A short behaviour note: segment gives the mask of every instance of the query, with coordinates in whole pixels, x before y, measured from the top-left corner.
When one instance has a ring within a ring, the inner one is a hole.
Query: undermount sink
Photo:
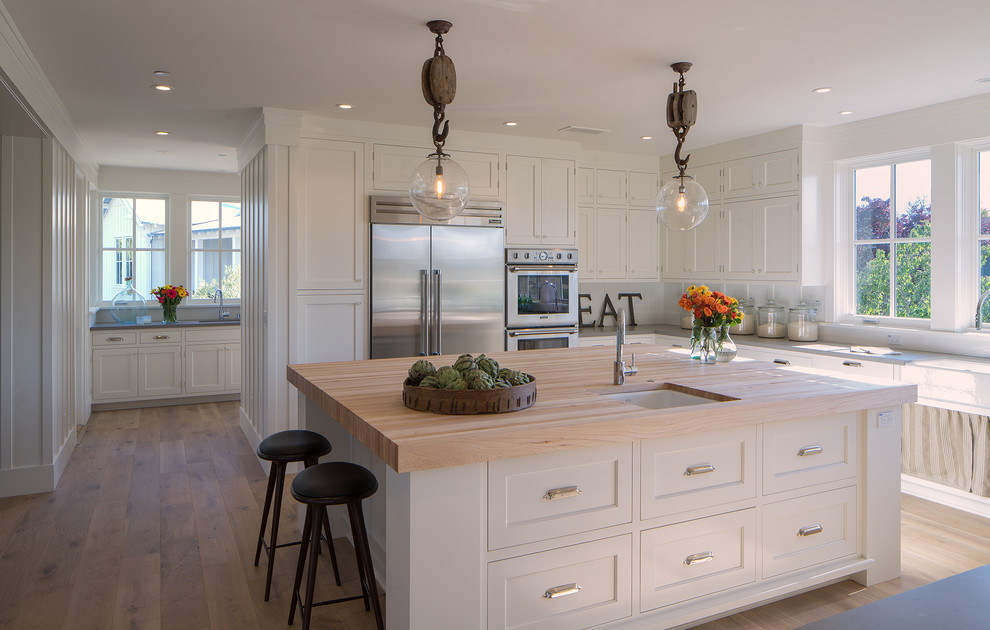
[[[686,406],[698,405],[722,401],[717,398],[696,395],[668,388],[662,388],[644,391],[627,392],[612,394],[603,394],[604,396],[617,401],[631,404],[648,409],[663,409]]]

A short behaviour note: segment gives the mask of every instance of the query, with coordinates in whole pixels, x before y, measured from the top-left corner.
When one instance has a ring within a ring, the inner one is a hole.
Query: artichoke
[[[498,362],[494,359],[480,355],[477,361],[478,368],[482,370],[494,379],[498,378],[499,368]]]
[[[508,380],[508,375],[512,374],[513,370],[506,368],[500,368],[497,372],[497,377],[504,380]]]
[[[467,380],[468,387],[473,390],[489,390],[494,388],[494,381],[489,375],[480,370],[476,370],[471,378]]]
[[[511,386],[506,380],[499,378],[494,380],[494,388],[507,388]]]
[[[468,389],[468,383],[463,379],[458,379],[451,382],[449,386],[445,386],[444,389],[453,390],[464,390]]]
[[[423,378],[419,383],[419,387],[430,388],[434,388],[439,389],[440,387],[439,381],[435,375],[430,375]]]
[[[460,373],[451,367],[446,366],[439,369],[436,376],[440,388],[445,389],[452,389],[451,385],[456,381],[463,380]]]
[[[460,355],[457,360],[465,359],[465,358],[469,359],[473,359],[473,355],[469,354],[470,353],[467,353]]]
[[[432,363],[426,360],[417,360],[411,367],[407,373],[412,384],[419,384],[425,377],[433,375],[436,373],[436,368]]]
[[[469,357],[462,357],[455,362],[453,367],[464,375],[465,375],[469,372],[478,368],[478,366],[474,359]]]
[[[531,379],[527,374],[517,371],[511,371],[506,379],[510,384],[514,386],[521,385],[529,383]]]

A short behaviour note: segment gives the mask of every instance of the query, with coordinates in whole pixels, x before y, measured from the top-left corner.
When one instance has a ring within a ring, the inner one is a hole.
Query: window
[[[931,314],[931,163],[928,159],[855,169],[852,173],[855,204],[853,227],[855,315],[929,319]]]
[[[979,209],[977,230],[979,294],[990,289],[990,151],[981,151],[978,155],[978,205]],[[982,312],[984,322],[990,321],[990,299],[984,305]]]
[[[147,198],[128,196],[102,197],[101,225],[100,296],[102,300],[111,300],[125,285],[127,277],[134,277],[134,287],[147,298],[151,298],[151,289],[166,282],[166,230],[167,200],[162,198]]]
[[[240,271],[241,221],[240,204],[236,202],[199,200],[193,200],[190,205],[191,263],[190,271],[191,285],[190,289],[193,298],[209,298],[218,287],[222,290],[225,298],[240,299]]]

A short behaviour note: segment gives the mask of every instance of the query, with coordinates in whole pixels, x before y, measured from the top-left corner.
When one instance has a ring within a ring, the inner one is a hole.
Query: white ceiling
[[[990,92],[990,83],[976,81],[990,75],[990,3],[985,0],[748,0],[461,0],[457,2],[429,0],[2,0],[99,164],[234,172],[237,146],[262,106],[303,110],[335,117],[423,126],[426,148],[433,115],[418,86],[422,62],[433,53],[433,36],[424,25],[428,19],[447,19],[455,24],[444,43],[458,73],[457,97],[447,110],[453,144],[460,129],[582,141],[587,148],[658,155],[670,153],[674,144],[663,115],[665,98],[677,76],[667,66],[681,59],[695,63],[685,80],[699,95],[699,117],[686,142],[689,149],[802,123],[827,126]],[[173,93],[151,90],[156,69],[170,70]],[[597,137],[557,131],[567,125],[610,129]],[[810,90],[824,85],[834,88],[830,94],[816,95]],[[334,107],[337,102],[355,105],[348,113]],[[168,138],[153,135],[157,129],[170,130]],[[500,124],[509,119],[520,124],[510,129]]]

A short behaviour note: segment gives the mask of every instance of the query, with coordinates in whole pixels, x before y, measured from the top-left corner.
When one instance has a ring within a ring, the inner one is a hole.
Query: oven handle
[[[507,332],[510,337],[525,336],[537,336],[560,335],[575,335],[579,333],[575,330],[534,329],[530,330],[511,330]]]
[[[521,271],[552,271],[574,273],[578,270],[576,265],[528,265],[526,266],[509,266],[507,271],[514,273]]]

